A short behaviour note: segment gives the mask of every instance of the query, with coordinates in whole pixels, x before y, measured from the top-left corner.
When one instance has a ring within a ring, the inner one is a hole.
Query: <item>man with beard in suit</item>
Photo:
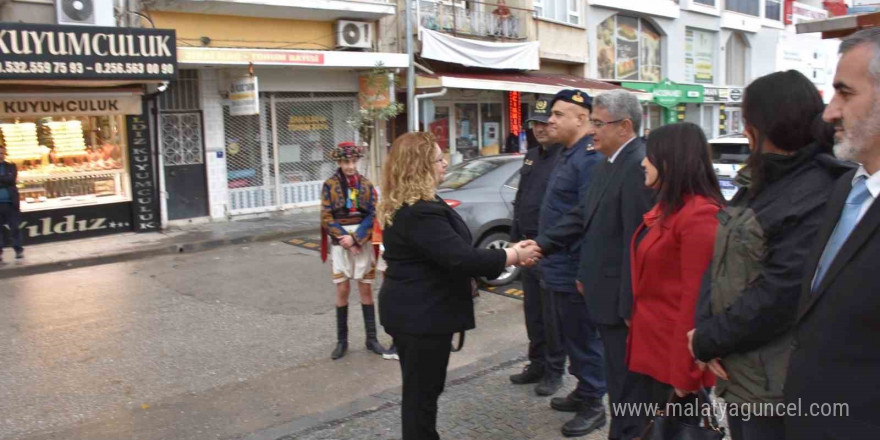
[[[880,192],[880,28],[870,28],[856,33],[844,39],[839,48],[840,57],[833,83],[836,93],[822,116],[835,127],[835,154],[838,158],[858,163],[859,167],[838,179],[828,201],[824,222],[820,229],[811,255],[806,264],[800,304],[784,392],[788,407],[802,408],[800,415],[786,414],[786,438],[790,440],[880,438],[880,422],[876,419],[880,409],[879,387],[880,352],[876,335],[880,328],[880,278],[875,273],[880,261],[880,204],[874,202]],[[837,413],[828,415],[815,412],[824,409]]]

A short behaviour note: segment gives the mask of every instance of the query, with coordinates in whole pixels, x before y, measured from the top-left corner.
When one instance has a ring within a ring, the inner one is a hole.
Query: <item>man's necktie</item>
[[[839,251],[857,224],[859,219],[859,215],[863,204],[870,195],[866,184],[867,176],[859,176],[853,186],[851,191],[848,196],[837,225],[828,241],[821,257],[811,290],[815,292]]]

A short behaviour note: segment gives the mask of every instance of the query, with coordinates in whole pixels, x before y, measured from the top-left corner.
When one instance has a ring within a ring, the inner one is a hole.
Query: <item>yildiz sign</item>
[[[134,80],[171,80],[175,78],[177,68],[176,39],[175,30],[132,28],[92,27],[0,22],[0,79],[54,79],[77,80],[81,79]]]

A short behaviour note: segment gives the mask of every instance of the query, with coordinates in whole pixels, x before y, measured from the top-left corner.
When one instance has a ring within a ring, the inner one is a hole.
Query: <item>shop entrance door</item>
[[[165,189],[168,195],[167,201],[168,219],[173,220],[208,216],[207,190],[202,129],[202,115],[198,110],[190,112],[164,112],[159,114],[160,134],[160,145],[164,162]]]

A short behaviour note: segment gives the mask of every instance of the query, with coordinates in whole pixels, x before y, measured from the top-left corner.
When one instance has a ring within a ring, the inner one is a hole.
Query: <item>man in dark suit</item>
[[[880,192],[880,80],[875,69],[880,61],[880,28],[870,28],[846,37],[839,47],[841,55],[834,80],[835,94],[822,117],[835,125],[835,154],[841,159],[859,163],[859,168],[838,179],[828,203],[824,223],[820,228],[811,257],[807,260],[800,307],[796,324],[788,373],[784,389],[786,402],[800,409],[800,415],[786,414],[786,438],[790,440],[880,438],[880,421],[876,418],[880,410],[880,376],[880,352],[877,337],[880,327],[880,280],[876,273],[880,256],[880,204],[874,202]]]
[[[565,354],[558,324],[555,318],[551,293],[541,288],[540,267],[532,267],[521,270],[521,279],[523,287],[525,321],[529,343],[528,350],[529,363],[521,373],[510,376],[511,382],[515,384],[539,383],[535,388],[536,395],[545,396],[555,394],[561,386],[565,360]],[[527,119],[541,145],[527,152],[520,173],[520,181],[514,204],[513,224],[511,230],[511,242],[533,239],[538,235],[541,209],[550,176],[556,165],[563,147],[549,138],[548,124],[553,96],[540,96]]]
[[[19,225],[21,221],[19,195],[16,184],[17,176],[17,169],[15,164],[10,162],[5,162],[6,154],[6,150],[4,146],[0,146],[0,237],[2,237],[2,245],[0,245],[0,261],[2,261],[2,250],[7,244],[5,231],[3,231],[4,226],[8,227],[12,240],[12,247],[14,248],[17,260],[23,258],[23,252],[22,237]]]
[[[634,95],[620,89],[602,94],[593,101],[592,128],[594,148],[608,159],[595,167],[590,187],[580,205],[565,215],[554,227],[540,235],[536,240],[546,256],[564,248],[569,241],[582,239],[577,289],[584,295],[590,316],[597,325],[603,342],[607,385],[611,404],[624,402],[623,383],[627,373],[625,361],[629,320],[632,306],[632,294],[630,270],[630,247],[632,236],[642,221],[642,215],[652,207],[652,194],[644,185],[644,172],[640,164],[645,156],[645,143],[637,137],[641,122],[642,108]],[[609,435],[610,439],[622,438],[623,433],[622,414],[613,413]]]

